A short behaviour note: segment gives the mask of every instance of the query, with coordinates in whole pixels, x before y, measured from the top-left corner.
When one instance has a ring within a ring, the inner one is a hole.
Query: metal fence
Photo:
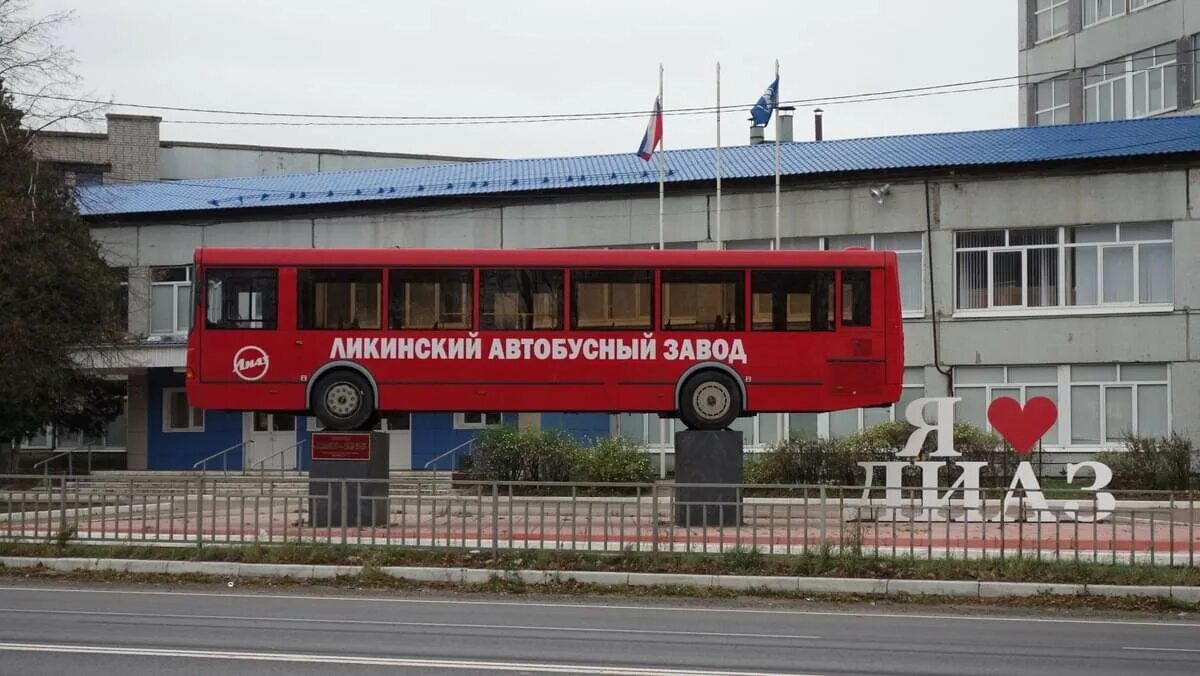
[[[949,500],[920,487],[897,489],[890,496],[878,486],[723,485],[476,482],[429,479],[379,480],[199,475],[98,480],[85,477],[0,476],[0,540],[207,546],[246,544],[317,543],[451,548],[474,551],[529,549],[611,552],[624,551],[717,553],[746,548],[774,554],[836,553],[927,558],[1023,557],[1136,564],[1195,565],[1200,542],[1196,527],[1200,495],[1195,492],[1111,492],[1117,502],[1110,508],[1092,494],[1044,490],[1044,505],[1034,496],[1006,496],[1002,489],[980,489],[977,500],[964,503],[961,491]]]

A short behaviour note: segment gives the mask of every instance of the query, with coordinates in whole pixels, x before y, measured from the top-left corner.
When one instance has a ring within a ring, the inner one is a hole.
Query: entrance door
[[[246,469],[260,469],[256,463],[263,462],[266,469],[295,469],[297,455],[295,425],[295,416],[260,412],[245,413],[246,439],[252,442],[244,455]]]
[[[413,469],[411,455],[411,415],[406,412],[386,414],[380,422],[379,429],[388,433],[389,441],[389,470],[406,470]]]

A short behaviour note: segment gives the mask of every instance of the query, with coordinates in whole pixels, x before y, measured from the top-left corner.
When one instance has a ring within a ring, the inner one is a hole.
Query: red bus
[[[328,430],[370,429],[379,415],[390,411],[651,413],[679,418],[692,429],[723,429],[739,416],[776,412],[816,412],[891,405],[900,397],[904,351],[896,256],[884,251],[465,250],[201,248],[195,252],[195,318],[186,353],[189,404],[200,409],[283,412],[316,416]]]

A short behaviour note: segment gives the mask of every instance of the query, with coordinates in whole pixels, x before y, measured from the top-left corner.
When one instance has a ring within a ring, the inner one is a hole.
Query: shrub
[[[1128,436],[1124,439],[1125,451],[1117,452],[1104,452],[1097,455],[1097,460],[1109,466],[1114,473],[1110,488],[1117,489],[1168,490],[1188,490],[1190,482],[1191,466],[1194,451],[1191,441],[1177,434],[1166,437],[1152,438]]]
[[[641,447],[623,438],[616,437],[602,439],[578,454],[575,475],[579,481],[592,482],[606,482],[645,483],[653,481],[650,458]]]
[[[567,481],[571,479],[581,451],[579,444],[573,439],[559,431],[541,430],[517,430],[509,426],[486,430],[478,437],[471,461],[471,479],[492,481],[527,481],[534,482]]]
[[[885,422],[844,438],[827,440],[792,438],[775,445],[766,452],[747,458],[744,473],[746,483],[767,484],[820,484],[850,486],[862,485],[865,478],[858,462],[896,460],[895,453],[903,448],[915,427],[905,422]],[[1005,481],[1019,459],[1015,452],[1005,446],[998,436],[965,424],[956,424],[954,428],[954,446],[962,455],[961,460],[987,461],[997,482]],[[926,455],[936,450],[936,435],[930,433],[923,442],[922,453]],[[906,472],[906,484],[920,485],[919,472]]]
[[[748,458],[744,468],[744,481],[753,484],[818,484],[853,485],[861,482],[857,476],[859,469],[855,463],[863,458],[856,458],[844,440],[832,439],[804,439],[793,437],[771,447],[768,451]]]

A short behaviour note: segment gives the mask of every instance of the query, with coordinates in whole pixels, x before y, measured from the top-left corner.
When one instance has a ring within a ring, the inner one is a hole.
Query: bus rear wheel
[[[367,429],[375,413],[373,403],[373,390],[367,379],[357,372],[346,370],[338,370],[323,376],[316,384],[313,389],[312,407],[315,415],[326,429],[342,431]]]
[[[706,430],[716,430],[725,429],[736,420],[742,410],[740,390],[732,377],[722,371],[705,371],[688,379],[681,390],[680,401],[680,418],[689,429]]]

